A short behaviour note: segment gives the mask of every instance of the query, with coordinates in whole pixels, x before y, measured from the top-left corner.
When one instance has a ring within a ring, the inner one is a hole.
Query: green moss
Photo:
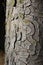
[[[20,3],[23,3],[25,1],[23,0],[19,0]]]
[[[30,22],[28,19],[25,19],[23,22],[28,25]]]
[[[11,3],[12,7],[15,3],[15,0],[12,0]]]

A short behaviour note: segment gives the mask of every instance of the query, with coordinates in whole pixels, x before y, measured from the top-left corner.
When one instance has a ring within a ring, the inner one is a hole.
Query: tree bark
[[[42,48],[43,44],[42,46],[42,41],[43,35],[42,37],[43,32],[42,34],[43,30],[42,32],[43,26],[43,14],[42,16],[43,12],[43,10],[42,12],[43,8],[42,4],[43,6],[43,1],[41,0],[7,0],[6,5],[6,33],[5,37],[6,35],[5,46],[5,51],[6,55],[5,60],[5,65],[42,65],[42,60],[41,59],[43,56],[43,55],[41,55],[43,52],[42,53]]]

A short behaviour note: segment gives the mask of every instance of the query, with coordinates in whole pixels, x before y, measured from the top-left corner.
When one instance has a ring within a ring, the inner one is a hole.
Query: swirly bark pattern
[[[7,0],[7,2],[6,6],[7,4],[6,9],[6,34],[5,47],[5,51],[6,55],[5,60],[5,65],[36,65],[34,64],[38,65],[39,62],[39,65],[41,65],[40,61],[42,60],[38,59],[40,60],[37,59],[39,55],[40,49],[41,48],[39,42],[39,20],[40,14],[39,16],[40,10],[39,6],[40,7],[41,6],[40,3],[42,2],[35,0]]]

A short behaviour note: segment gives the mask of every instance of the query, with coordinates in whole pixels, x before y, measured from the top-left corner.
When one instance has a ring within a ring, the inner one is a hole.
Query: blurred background
[[[6,1],[4,0],[0,0],[0,65],[4,65],[4,61],[5,57],[3,56],[5,56],[4,51],[5,53],[4,43],[5,45],[5,18],[6,6]]]
[[[4,51],[4,47],[5,39],[5,17],[6,5],[6,1],[4,0],[0,0],[0,51]]]

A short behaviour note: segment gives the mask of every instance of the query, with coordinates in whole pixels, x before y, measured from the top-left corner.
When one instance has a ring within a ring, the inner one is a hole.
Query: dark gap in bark
[[[16,7],[17,1],[18,0],[15,0],[14,7]]]

